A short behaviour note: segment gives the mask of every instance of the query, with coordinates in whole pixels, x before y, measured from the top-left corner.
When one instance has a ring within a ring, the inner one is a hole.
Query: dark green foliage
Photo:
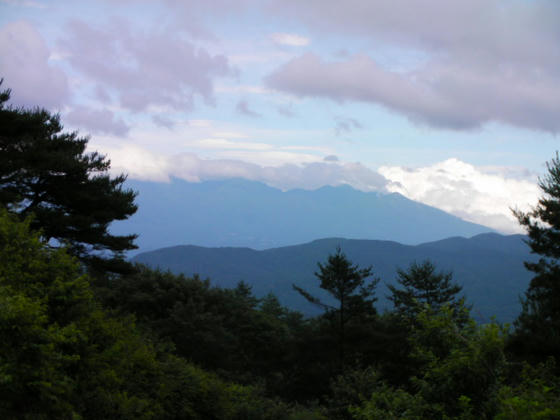
[[[441,418],[441,410],[439,406],[432,406],[424,400],[420,394],[412,394],[400,388],[393,388],[382,382],[380,382],[368,400],[363,402],[361,406],[350,406],[349,411],[354,419],[363,420],[415,420],[434,419]]]
[[[39,229],[47,242],[66,245],[71,253],[101,271],[121,272],[130,268],[123,260],[121,253],[134,248],[135,235],[117,236],[110,233],[108,229],[111,222],[126,219],[136,211],[134,191],[122,189],[126,177],[122,175],[113,178],[107,173],[111,162],[96,152],[86,153],[88,139],[74,133],[65,133],[59,117],[41,109],[25,109],[6,106],[9,96],[9,90],[4,90],[0,99],[0,203],[7,209],[24,217],[33,214],[31,225],[34,229]]]
[[[91,418],[114,418],[118,413],[131,416],[134,411],[140,419],[158,411],[152,388],[145,377],[140,380],[139,376],[149,375],[153,365],[153,353],[133,328],[107,317],[95,304],[86,276],[80,275],[80,266],[62,249],[52,250],[39,240],[38,236],[29,233],[29,221],[18,223],[3,210],[0,214],[0,319],[0,343],[0,370],[2,378],[0,382],[0,418],[69,418],[91,412]]]
[[[167,347],[156,343],[148,336],[139,332],[131,316],[115,317],[102,310],[94,299],[86,276],[80,274],[80,265],[62,249],[52,249],[29,231],[29,221],[21,223],[5,211],[0,210],[0,419],[57,419],[61,418],[106,419],[268,419],[272,420],[305,418],[324,419],[319,411],[289,406],[279,401],[266,398],[258,387],[239,385],[209,373],[169,353]]]
[[[353,265],[338,247],[336,253],[329,256],[326,264],[318,263],[319,271],[314,274],[320,281],[320,287],[329,293],[337,302],[335,306],[324,303],[319,299],[300,287],[293,285],[294,289],[310,302],[321,307],[326,310],[325,317],[331,321],[336,331],[338,351],[338,362],[340,367],[344,366],[346,355],[345,355],[347,324],[352,323],[359,324],[369,322],[377,314],[373,305],[376,300],[375,295],[375,288],[380,279],[374,279],[368,283],[364,280],[370,276],[373,268],[360,269],[357,265]]]
[[[362,367],[374,366],[377,374],[381,377],[389,384],[393,386],[410,387],[410,379],[418,370],[419,362],[411,356],[413,347],[410,341],[410,329],[411,325],[403,321],[402,317],[394,312],[386,312],[377,318],[375,322],[370,325],[371,331],[370,336],[362,346]]]
[[[133,313],[143,325],[163,339],[173,342],[176,354],[229,377],[247,382],[257,377],[265,377],[272,388],[283,370],[291,366],[295,336],[305,323],[301,315],[281,307],[270,297],[262,303],[252,295],[250,288],[242,282],[233,290],[211,287],[210,281],[197,278],[189,278],[152,270],[139,266],[137,272],[112,283],[110,288],[101,291],[105,305],[125,313]],[[259,305],[263,305],[266,310],[258,310]]]
[[[369,399],[359,408],[353,410],[358,419],[479,419],[492,418],[496,410],[497,396],[506,362],[503,351],[507,330],[495,324],[478,326],[471,320],[460,328],[451,309],[445,306],[437,311],[432,311],[429,307],[418,314],[418,325],[410,336],[412,347],[412,356],[419,361],[420,367],[412,380],[414,387],[408,389],[389,386],[385,381],[380,381]]]
[[[327,399],[329,418],[342,420],[347,419],[352,419],[353,417],[350,411],[350,407],[355,406],[359,406],[369,399],[373,392],[378,387],[380,380],[380,376],[371,366],[364,369],[357,369],[351,370],[340,375],[333,379],[330,386],[332,395]]]
[[[554,420],[560,418],[560,377],[553,374],[556,369],[554,361],[550,359],[546,363],[533,367],[526,365],[523,368],[520,380],[515,384],[505,385],[499,390],[498,412],[494,420],[508,420],[513,419],[536,420]]]
[[[533,253],[538,254],[540,259],[536,262],[525,262],[526,267],[535,274],[525,295],[522,312],[516,322],[516,331],[511,348],[517,353],[537,361],[543,361],[549,356],[553,356],[560,361],[560,160],[557,154],[547,165],[548,172],[545,177],[539,180],[539,186],[544,194],[539,200],[537,205],[532,211],[525,213],[518,211],[514,212],[520,223],[527,231],[529,238],[528,243]]]
[[[462,310],[465,306],[465,298],[457,296],[463,288],[459,285],[452,282],[452,272],[436,272],[436,267],[431,261],[427,260],[419,264],[413,262],[406,271],[401,269],[397,271],[397,282],[400,288],[390,284],[388,287],[392,294],[389,298],[393,303],[395,308],[398,313],[412,321],[417,317],[418,313],[422,311],[426,305],[430,307],[432,311],[438,312],[444,305],[450,308],[458,319],[466,320],[464,311]]]

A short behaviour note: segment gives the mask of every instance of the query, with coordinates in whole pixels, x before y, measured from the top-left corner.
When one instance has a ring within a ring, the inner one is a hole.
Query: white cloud
[[[299,47],[306,46],[310,44],[310,39],[296,34],[286,33],[275,33],[271,35],[271,39],[276,43],[282,45]]]
[[[161,155],[133,145],[128,145],[117,148],[109,147],[95,149],[107,155],[111,162],[111,171],[116,174],[125,173],[132,179],[148,180],[162,182],[168,182],[170,174],[172,173],[169,160],[165,155]]]
[[[521,232],[521,229],[510,209],[517,208],[526,211],[537,202],[540,193],[535,177],[530,174],[521,177],[519,171],[514,171],[518,176],[507,176],[512,172],[506,168],[499,170],[495,168],[479,168],[456,159],[449,159],[427,167],[412,169],[395,166],[387,166],[379,168],[379,172],[391,182],[388,186],[389,191],[398,192],[409,198],[441,209],[469,221],[482,224],[506,233]]]
[[[202,128],[212,127],[212,122],[211,120],[193,119],[188,121],[188,125],[193,127]]]
[[[212,135],[219,138],[234,139],[247,138],[247,135],[243,133],[239,132],[229,131],[218,131],[220,132],[216,132],[212,133]]]
[[[259,166],[268,167],[280,167],[286,165],[298,165],[312,163],[322,160],[321,158],[314,154],[298,152],[296,153],[284,150],[281,148],[276,149],[262,150],[247,149],[241,150],[237,149],[225,150],[220,151],[214,154],[215,157],[219,159],[233,160],[251,163]]]
[[[127,172],[130,178],[157,181],[169,181],[172,176],[193,182],[215,179],[238,177],[263,182],[269,185],[286,190],[295,188],[316,189],[322,186],[347,184],[364,191],[384,191],[387,181],[378,173],[358,163],[341,162],[335,161],[333,156],[327,156],[326,162],[317,156],[273,150],[255,151],[233,151],[222,154],[223,158],[204,159],[193,153],[185,153],[170,155],[155,152],[130,144],[119,147],[110,147],[97,148],[111,159],[113,173]]]
[[[206,139],[202,139],[195,142],[196,145],[202,148],[207,149],[232,149],[255,150],[268,150],[273,149],[272,145],[264,143],[252,142],[243,142],[233,141],[221,138],[210,138]]]

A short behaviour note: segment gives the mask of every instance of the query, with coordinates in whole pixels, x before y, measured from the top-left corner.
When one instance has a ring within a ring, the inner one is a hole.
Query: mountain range
[[[308,242],[319,238],[340,237],[351,239],[365,239],[390,240],[410,245],[457,236],[467,237],[493,231],[487,227],[467,222],[438,209],[410,200],[397,193],[362,192],[347,186],[325,187],[315,190],[297,190],[282,191],[258,182],[236,179],[191,183],[178,179],[172,179],[169,183],[128,180],[127,187],[139,192],[136,202],[139,207],[137,213],[127,220],[114,224],[112,232],[118,234],[138,233],[139,251],[146,251],[181,244],[191,244],[210,247],[232,246],[266,249]]]
[[[471,238],[455,237],[414,245],[407,245],[391,241],[369,240],[356,240],[336,238],[322,239],[299,245],[260,250],[230,247],[210,248],[190,245],[176,246],[138,254],[134,261],[188,275],[198,274],[211,279],[212,284],[224,287],[233,287],[242,280],[250,284],[258,297],[271,292],[275,293],[284,305],[313,316],[319,311],[293,290],[293,283],[328,301],[328,296],[319,287],[319,282],[314,275],[318,262],[323,262],[339,246],[351,261],[363,267],[373,265],[373,273],[382,280],[377,287],[378,309],[389,308],[387,284],[394,284],[397,268],[406,269],[412,261],[421,262],[429,258],[439,270],[452,271],[454,280],[461,285],[468,302],[473,304],[473,316],[484,323],[494,316],[500,322],[513,322],[520,310],[519,298],[527,288],[532,274],[525,269],[523,261],[535,260],[521,234],[505,236],[494,233],[478,234]]]

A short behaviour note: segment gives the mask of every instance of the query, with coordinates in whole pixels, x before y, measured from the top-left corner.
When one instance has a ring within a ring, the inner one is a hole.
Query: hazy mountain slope
[[[116,233],[139,233],[138,243],[141,251],[179,244],[194,244],[202,246],[247,246],[257,250],[306,242],[323,237],[342,237],[356,239],[394,240],[405,244],[416,244],[458,235],[468,237],[492,230],[486,227],[467,222],[437,209],[410,200],[398,194],[364,193],[347,186],[333,187],[324,187],[314,191],[294,190],[283,192],[260,183],[237,179],[191,183],[176,179],[169,183],[129,181],[128,186],[140,192],[137,199],[139,211],[128,220],[115,224],[112,230]]]
[[[300,245],[258,251],[246,248],[208,248],[193,246],[177,246],[140,254],[133,260],[153,266],[191,275],[197,273],[212,280],[214,284],[232,288],[238,281],[243,280],[253,285],[256,295],[261,296],[271,291],[278,295],[284,304],[313,314],[315,309],[291,289],[294,282],[314,293],[321,293],[314,275],[318,262],[322,261],[340,245],[351,260],[363,266],[373,265],[375,274],[382,279],[378,292],[381,307],[387,307],[385,283],[394,283],[397,267],[406,268],[413,261],[419,262],[430,258],[440,269],[453,270],[455,280],[463,285],[467,299],[475,304],[474,313],[478,319],[487,320],[494,315],[501,321],[508,322],[515,318],[520,308],[518,298],[526,289],[531,277],[523,265],[523,261],[531,258],[528,247],[523,241],[521,235],[504,236],[495,234],[481,234],[470,239],[460,238],[451,238],[440,241],[411,246],[389,241],[340,239],[334,238],[318,240]]]

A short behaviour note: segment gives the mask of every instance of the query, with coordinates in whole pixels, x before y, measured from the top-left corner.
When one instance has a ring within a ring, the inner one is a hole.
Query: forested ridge
[[[333,249],[316,263],[315,281],[333,300],[327,303],[296,282],[292,288],[324,312],[312,318],[285,307],[271,294],[259,299],[243,281],[231,289],[214,287],[211,280],[159,271],[125,261],[123,252],[134,247],[134,234],[117,236],[108,231],[111,221],[128,218],[135,210],[135,193],[123,187],[126,176],[109,176],[110,163],[104,156],[86,152],[87,138],[64,132],[58,117],[43,110],[8,107],[9,90],[0,95],[0,352],[0,419],[449,419],[560,419],[560,369],[555,362],[560,354],[560,162],[557,156],[548,165],[548,174],[540,181],[543,196],[532,213],[515,213],[528,234],[530,247],[540,258],[526,265],[534,275],[524,298],[522,312],[512,327],[494,322],[482,324],[473,321],[470,305],[450,272],[438,268],[437,261],[413,261],[399,271],[389,298],[393,304],[391,311],[378,311],[376,267],[362,267],[349,260],[342,249]]]
[[[292,287],[292,283],[296,283],[328,301],[329,297],[313,276],[318,261],[322,261],[339,246],[353,263],[366,267],[372,265],[376,276],[382,278],[375,291],[378,298],[376,306],[380,311],[391,308],[389,287],[395,283],[399,269],[406,268],[410,263],[428,260],[436,262],[439,269],[453,272],[453,280],[463,287],[463,292],[473,307],[471,312],[478,322],[487,322],[495,316],[497,321],[513,323],[522,308],[518,298],[527,290],[532,274],[524,267],[524,261],[538,261],[525,242],[528,238],[523,235],[503,235],[488,233],[468,238],[456,237],[414,246],[405,245],[395,242],[375,240],[357,240],[337,238],[326,238],[303,244],[264,250],[255,250],[247,248],[208,248],[190,245],[175,246],[138,254],[132,260],[152,267],[192,276],[196,274],[211,278],[213,284],[221,287],[232,288],[241,280],[251,285],[255,296],[262,297],[271,292],[277,296],[282,304],[310,316],[321,314],[321,309],[302,298]]]

